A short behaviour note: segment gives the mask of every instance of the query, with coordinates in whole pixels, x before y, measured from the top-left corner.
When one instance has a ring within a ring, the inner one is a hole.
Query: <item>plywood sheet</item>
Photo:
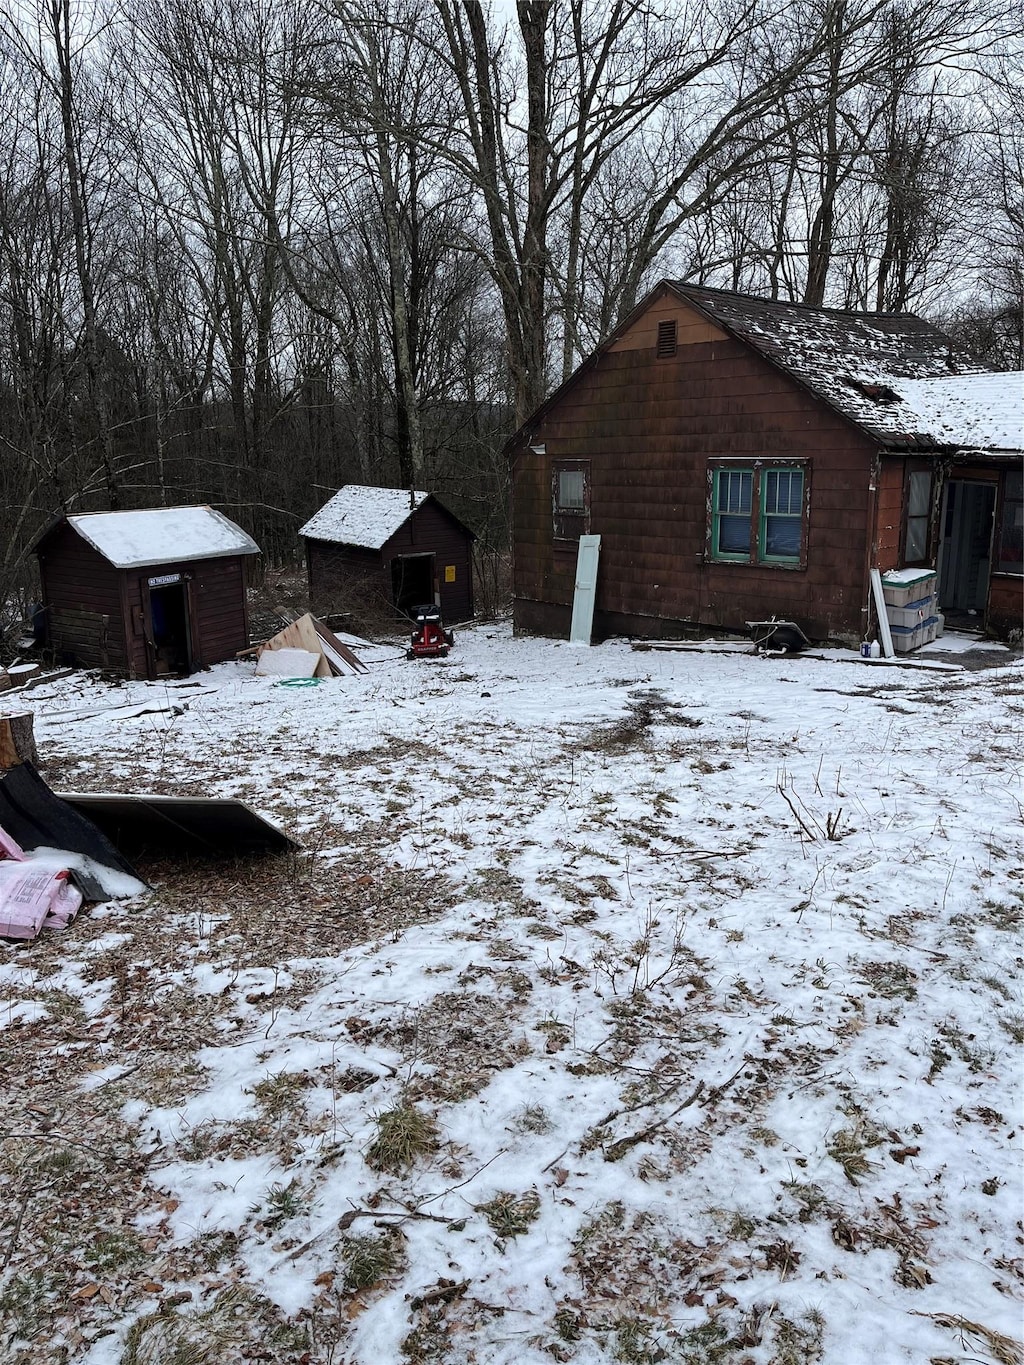
[[[292,650],[305,651],[316,656],[313,673],[290,674],[292,676],[313,676],[325,678],[332,676],[331,667],[323,653],[320,640],[314,625],[312,616],[307,613],[288,625],[266,643],[264,648],[269,651]],[[271,664],[264,670],[258,665],[256,671],[279,671]]]
[[[308,612],[289,624],[263,646],[262,651],[301,650],[318,656],[314,673],[291,676],[313,676],[323,678],[368,670],[348,646],[341,641],[321,622]],[[274,671],[272,664],[270,668],[256,671]]]
[[[257,663],[256,674],[262,676],[273,676],[289,678],[310,678],[318,675],[318,669],[327,663],[321,653],[299,648],[287,647],[264,650]],[[327,676],[331,676],[328,669]]]

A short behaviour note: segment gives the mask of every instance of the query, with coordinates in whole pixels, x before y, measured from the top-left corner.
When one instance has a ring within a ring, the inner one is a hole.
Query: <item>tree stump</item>
[[[6,670],[11,686],[16,688],[24,685],[32,679],[40,675],[42,671],[40,663],[14,663]]]
[[[5,771],[21,763],[28,761],[35,763],[38,757],[34,737],[34,715],[30,712],[20,714],[0,716],[0,770]]]

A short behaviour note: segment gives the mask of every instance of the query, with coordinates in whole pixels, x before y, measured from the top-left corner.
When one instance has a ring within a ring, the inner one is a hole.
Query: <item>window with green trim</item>
[[[715,473],[712,552],[716,558],[748,560],[750,556],[753,471],[748,469],[717,469]]]
[[[803,497],[804,477],[801,468],[763,469],[761,476],[761,506],[759,548],[759,558],[764,561],[799,562],[802,543]]]
[[[806,478],[804,467],[792,465],[764,465],[758,462],[749,467],[720,465],[712,467],[710,546],[711,557],[717,561],[798,566],[803,563],[806,538]]]

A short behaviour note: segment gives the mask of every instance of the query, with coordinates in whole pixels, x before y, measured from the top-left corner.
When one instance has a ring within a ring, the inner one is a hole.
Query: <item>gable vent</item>
[[[657,357],[675,356],[677,349],[677,323],[675,319],[659,321],[656,352]]]

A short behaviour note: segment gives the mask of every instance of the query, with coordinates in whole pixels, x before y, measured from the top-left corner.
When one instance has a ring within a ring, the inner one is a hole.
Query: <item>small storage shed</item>
[[[145,678],[188,673],[232,657],[249,643],[244,560],[260,549],[239,526],[209,506],[193,506],[71,515],[60,518],[42,533],[33,547],[39,561],[47,640],[58,661]]]
[[[310,591],[313,601],[332,601],[368,591],[403,614],[425,603],[439,604],[446,622],[465,621],[473,616],[472,547],[475,535],[431,493],[346,484],[299,531],[304,540]]]

